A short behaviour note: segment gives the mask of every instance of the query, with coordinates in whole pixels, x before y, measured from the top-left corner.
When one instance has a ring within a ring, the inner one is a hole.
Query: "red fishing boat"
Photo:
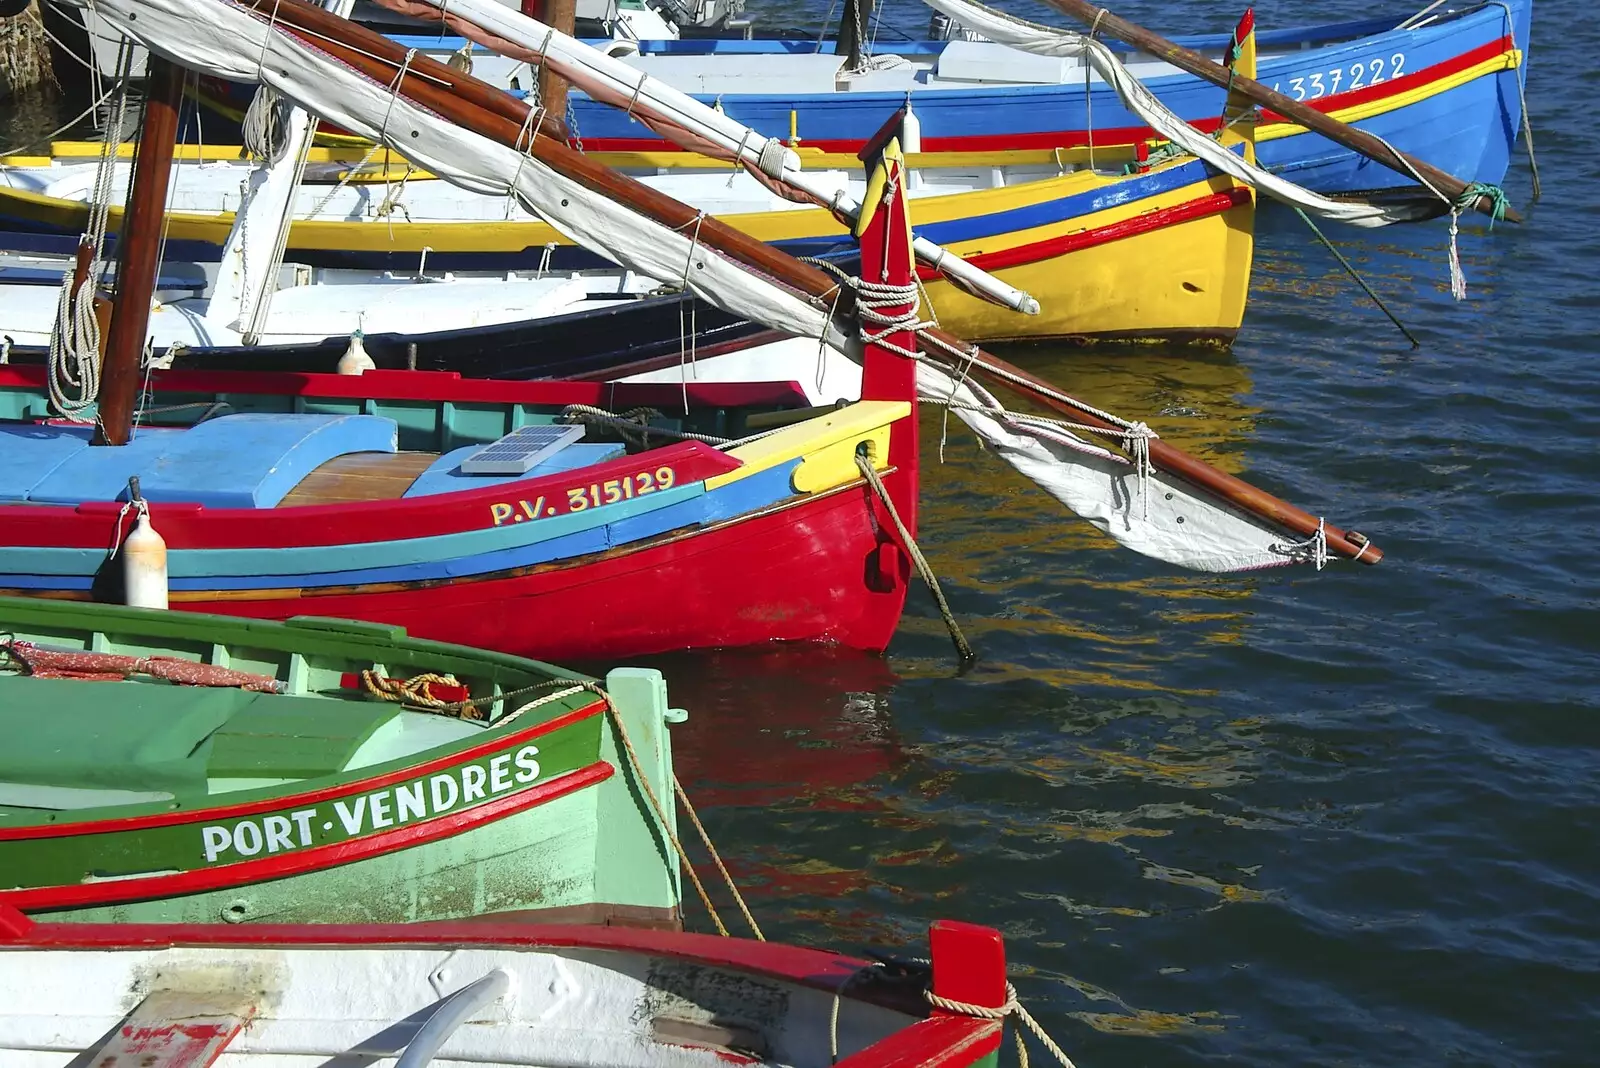
[[[189,425],[146,426],[119,447],[93,448],[90,427],[49,420],[41,368],[0,368],[0,438],[11,463],[0,483],[0,591],[58,598],[123,599],[122,562],[112,559],[133,508],[166,540],[170,607],[265,618],[315,614],[401,625],[414,635],[550,659],[617,658],[653,652],[787,640],[823,640],[881,651],[900,618],[911,568],[890,510],[915,534],[918,468],[914,364],[895,350],[914,343],[901,331],[865,345],[862,400],[724,448],[689,439],[631,449],[605,442],[566,446],[517,474],[467,472],[484,451],[549,422],[576,399],[621,398],[629,389],[596,384],[473,382],[450,377],[374,376],[173,373],[152,375],[150,412],[188,405]],[[888,164],[895,194],[862,235],[862,268],[873,278],[904,286],[913,278],[899,162]],[[109,362],[116,362],[121,309],[142,299],[133,292],[114,317]],[[207,400],[230,404],[232,411],[194,424]],[[126,499],[129,476],[140,478],[141,503]],[[103,403],[99,423],[116,425]],[[119,337],[143,337],[136,325]]]

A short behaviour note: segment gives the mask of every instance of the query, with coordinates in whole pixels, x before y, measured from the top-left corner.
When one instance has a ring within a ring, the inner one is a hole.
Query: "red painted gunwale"
[[[281,794],[248,802],[195,809],[185,809],[125,818],[0,828],[0,842],[132,831],[189,823],[235,819],[292,807],[299,808],[378,789],[419,776],[427,775],[474,760],[480,756],[555,732],[599,714],[606,705],[598,700],[523,730],[496,735],[469,748],[379,775],[294,794]]]
[[[554,494],[579,479],[578,472],[565,472],[489,487],[408,499],[270,509],[209,509],[195,503],[152,503],[150,517],[172,549],[265,548],[355,544],[461,533],[492,527],[490,504]],[[104,549],[110,543],[123,505],[112,500],[71,506],[0,505],[0,544]],[[740,468],[742,462],[704,443],[689,441],[654,449],[647,462],[634,454],[583,469],[581,477],[594,483],[636,471],[645,465],[673,467],[680,486]]]
[[[552,801],[609,779],[616,770],[603,760],[537,785],[451,814],[400,826],[390,831],[231,864],[176,873],[66,885],[11,890],[4,893],[4,901],[22,910],[100,906],[138,900],[174,897],[309,873],[445,839]]]
[[[1340,110],[1410,91],[1515,50],[1515,42],[1508,36],[1462,53],[1443,62],[1378,84],[1302,102],[1322,112]],[[1085,129],[958,136],[923,136],[922,153],[993,152],[1085,147],[1091,139]],[[588,152],[687,152],[662,138],[585,138],[585,145]],[[1160,138],[1156,131],[1146,126],[1096,128],[1092,137],[1096,147],[1107,148]],[[855,153],[862,147],[864,141],[804,137],[802,147],[828,153]],[[1194,128],[1209,133],[1220,127],[1220,116],[1191,121]],[[1284,116],[1264,109],[1258,134],[1268,128],[1268,124],[1289,122]]]
[[[184,947],[253,948],[304,947],[368,951],[392,948],[448,947],[604,950],[657,957],[754,974],[859,1000],[871,1000],[863,990],[843,990],[869,963],[828,951],[745,939],[623,927],[531,925],[499,919],[384,925],[183,925],[35,923],[7,905],[0,895],[0,950],[90,951],[155,950]],[[1004,1031],[1002,1022],[937,1012],[840,1061],[849,1068],[961,1068],[997,1050]],[[950,979],[962,975],[987,987],[1005,987],[1005,973],[975,975],[994,959],[983,946],[995,932],[974,925],[939,922],[932,931],[935,991],[956,998]],[[951,937],[937,938],[942,926]]]

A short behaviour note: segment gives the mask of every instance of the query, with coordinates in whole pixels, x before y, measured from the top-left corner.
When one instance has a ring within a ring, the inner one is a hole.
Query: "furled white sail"
[[[827,333],[843,344],[825,311],[803,296],[747,272],[742,266],[700,243],[693,228],[681,232],[659,224],[564,177],[529,156],[451,124],[302,43],[267,20],[224,0],[91,0],[100,16],[156,53],[186,67],[226,79],[267,84],[294,103],[350,131],[394,147],[414,163],[463,188],[491,196],[512,195],[570,239],[644,275],[675,282],[717,306],[789,332],[814,337]]]
[[[786,195],[825,206],[851,224],[861,208],[841,185],[805,172],[797,154],[775,138],[764,138],[743,124],[648,75],[495,0],[376,0],[380,5],[400,13],[441,20],[467,38],[504,55],[537,64],[543,63],[595,99],[622,109],[659,134],[689,150],[743,165]],[[939,271],[962,289],[1024,314],[1037,314],[1039,305],[1034,299],[920,236],[912,242],[919,261]]]
[[[1082,57],[1117,92],[1124,105],[1165,138],[1209,164],[1272,197],[1322,217],[1361,227],[1376,227],[1438,214],[1431,206],[1403,202],[1384,205],[1330,199],[1299,186],[1241,158],[1180,118],[1129,72],[1111,48],[1087,35],[1023,20],[971,0],[924,0],[928,5],[989,40],[1030,53],[1055,57]]]
[[[743,267],[697,241],[695,233],[673,230],[564,178],[538,160],[453,125],[297,40],[280,27],[226,0],[82,0],[94,3],[100,16],[159,55],[213,76],[265,83],[296,104],[348,130],[402,150],[410,160],[460,187],[490,195],[512,195],[575,241],[645,275],[680,280],[687,290],[729,311],[848,351],[860,342],[838,329],[827,308]],[[1182,483],[1084,441],[1061,426],[1003,410],[993,398],[927,360],[918,363],[919,394],[950,408],[1015,466],[1058,499],[1130,548],[1175,564],[1212,571],[1250,569],[1297,559],[1273,529]]]
[[[1195,570],[1217,572],[1255,570],[1317,559],[1316,542],[1296,543],[1260,521],[1177,478],[1125,458],[1065,428],[1060,422],[1007,411],[989,392],[969,380],[962,380],[925,361],[917,367],[918,392],[924,400],[944,403],[1005,460],[1073,512],[1126,547],[1147,556]]]

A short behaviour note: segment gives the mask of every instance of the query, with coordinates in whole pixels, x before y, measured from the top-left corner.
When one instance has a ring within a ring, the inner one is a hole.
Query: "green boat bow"
[[[674,925],[678,922],[679,872],[668,834],[674,817],[666,690],[659,672],[624,668],[611,672],[603,683],[534,661],[406,637],[402,628],[306,617],[278,623],[91,604],[0,598],[0,874],[0,888],[24,911],[63,919],[144,922],[397,922],[525,911],[541,919]]]

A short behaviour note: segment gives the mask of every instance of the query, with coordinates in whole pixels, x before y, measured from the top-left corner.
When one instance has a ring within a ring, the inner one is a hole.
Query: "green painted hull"
[[[324,621],[287,625],[100,606],[0,599],[0,629],[28,645],[145,657],[165,655],[276,677],[284,693],[183,686],[145,678],[109,682],[0,674],[0,726],[10,743],[0,755],[0,876],[8,901],[34,914],[73,920],[125,922],[398,922],[529,911],[543,918],[675,924],[679,898],[677,866],[649,797],[672,798],[665,686],[657,672],[620,668],[605,680],[612,709],[567,673],[536,662],[403,638],[395,629]],[[364,668],[393,677],[449,671],[484,701],[487,723],[411,710],[372,699],[349,683]],[[618,740],[625,730],[639,759],[637,767]]]

